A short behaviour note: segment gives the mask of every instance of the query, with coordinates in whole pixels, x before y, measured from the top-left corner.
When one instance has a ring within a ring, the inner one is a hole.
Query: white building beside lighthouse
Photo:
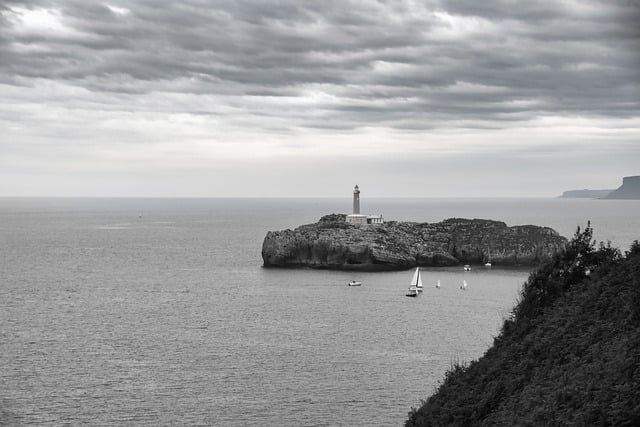
[[[358,185],[356,185],[353,192],[353,213],[346,216],[346,222],[352,224],[357,225],[376,224],[380,224],[384,223],[382,215],[368,215],[360,213],[360,191]]]

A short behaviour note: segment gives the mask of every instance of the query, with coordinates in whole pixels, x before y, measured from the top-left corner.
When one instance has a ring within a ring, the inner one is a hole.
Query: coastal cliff
[[[388,222],[378,225],[356,226],[346,223],[344,214],[332,214],[322,217],[318,223],[300,226],[294,230],[269,231],[263,241],[262,256],[265,267],[306,267],[327,269],[372,271],[381,270],[400,270],[418,266],[451,266],[461,264],[480,264],[490,260],[495,265],[536,265],[548,260],[568,242],[551,228],[531,225],[524,225],[508,227],[504,222],[481,219],[451,218],[438,223]]]
[[[560,198],[592,198],[590,199],[604,198],[610,194],[610,193],[615,190],[611,189],[597,190],[585,189],[580,190],[572,190],[564,191]]]
[[[560,198],[580,198],[603,199],[625,199],[640,200],[640,176],[628,176],[623,178],[623,185],[615,189],[609,189],[595,190],[591,189],[573,190],[564,191]]]
[[[623,178],[623,184],[617,189],[611,192],[602,198],[605,199],[625,199],[640,200],[640,176],[629,176]]]
[[[455,425],[460,426],[640,426],[640,285],[640,244],[637,239],[625,257],[617,249],[602,245],[597,249],[591,240],[592,230],[588,227],[582,234],[579,230],[565,250],[531,274],[511,315],[505,320],[501,331],[483,357],[466,365],[454,364],[437,389],[420,408],[412,409],[405,423],[406,427]]]

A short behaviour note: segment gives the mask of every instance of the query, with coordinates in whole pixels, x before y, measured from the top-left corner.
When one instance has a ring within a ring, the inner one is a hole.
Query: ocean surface
[[[316,222],[323,214],[350,212],[351,199],[32,199],[0,198],[0,425],[130,425],[311,426],[402,425],[409,410],[431,395],[452,364],[471,361],[485,352],[513,307],[529,271],[514,269],[423,268],[425,290],[418,299],[404,296],[413,272],[357,273],[308,270],[262,269],[261,246],[266,232]],[[609,241],[624,251],[640,234],[640,201],[563,199],[362,199],[362,211],[394,220],[433,222],[452,217],[497,219],[510,225],[529,224],[551,226],[568,238],[590,219],[597,240]],[[346,287],[351,278],[362,281],[362,287]],[[458,288],[463,279],[470,284],[465,292]]]

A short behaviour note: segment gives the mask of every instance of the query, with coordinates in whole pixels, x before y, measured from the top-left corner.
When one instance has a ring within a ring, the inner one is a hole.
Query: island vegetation
[[[480,359],[467,364],[454,364],[437,389],[418,409],[411,409],[405,426],[482,425],[489,426],[585,425],[640,426],[640,243],[636,240],[624,256],[618,249],[601,243],[597,248],[592,238],[592,230],[589,224],[583,231],[579,229],[564,250],[531,274],[522,291],[520,300],[503,325],[491,348]]]

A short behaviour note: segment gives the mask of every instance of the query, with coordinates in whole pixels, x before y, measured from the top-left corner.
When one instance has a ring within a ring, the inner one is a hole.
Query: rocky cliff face
[[[615,190],[611,189],[596,190],[586,189],[581,190],[574,190],[564,191],[560,197],[563,198],[604,198],[610,194],[610,193]]]
[[[602,198],[606,199],[631,199],[640,200],[640,176],[630,176],[628,177],[624,177],[622,186]]]
[[[548,260],[567,243],[566,239],[550,228],[530,225],[507,227],[505,223],[491,220],[451,218],[438,223],[390,222],[380,225],[354,226],[345,222],[345,214],[332,214],[324,217],[316,224],[300,226],[294,230],[274,231],[268,232],[263,242],[262,255],[265,267],[304,267],[347,270],[399,270],[419,266],[448,266],[462,264],[479,264],[490,260],[495,265],[533,265]]]

